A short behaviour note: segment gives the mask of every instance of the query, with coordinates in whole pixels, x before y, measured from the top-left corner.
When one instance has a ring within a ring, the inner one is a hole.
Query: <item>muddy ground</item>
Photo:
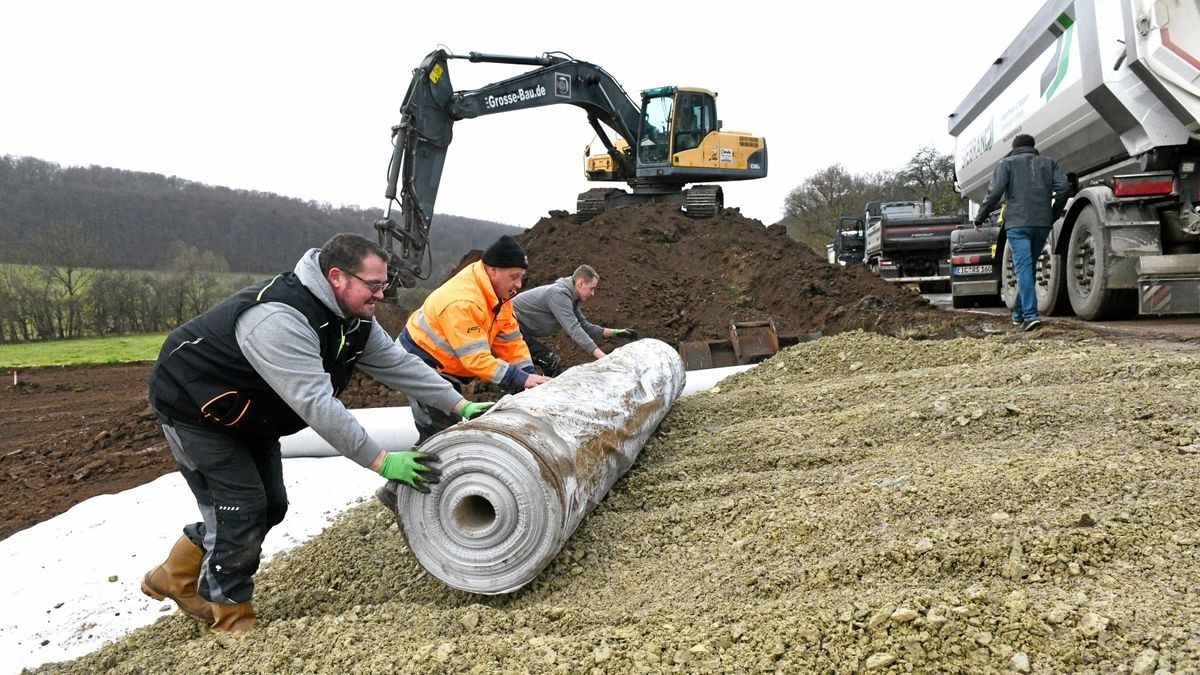
[[[1031,672],[1152,673],[1195,672],[1200,666],[1200,423],[1200,355],[1051,330],[1036,336],[1016,332],[984,338],[918,342],[856,331],[796,346],[712,391],[679,401],[633,467],[589,516],[551,565],[524,590],[506,597],[481,597],[450,590],[422,570],[405,548],[392,516],[372,502],[353,508],[317,538],[272,561],[260,576],[256,604],[260,624],[252,634],[214,636],[177,614],[70,664],[43,667],[40,672],[87,673],[460,672],[464,673],[789,672]]]
[[[730,208],[711,219],[692,220],[666,204],[617,210],[581,224],[564,211],[545,217],[519,237],[532,261],[525,287],[549,283],[587,262],[603,275],[597,296],[583,307],[590,320],[603,326],[636,328],[644,335],[671,342],[726,338],[730,320],[772,319],[781,335],[830,334],[858,328],[894,335],[931,338],[983,334],[983,327],[996,322],[939,311],[918,295],[880,281],[863,270],[832,267],[806,247],[788,238],[781,227],[768,228]],[[17,387],[6,381],[0,397],[0,539],[53,516],[94,495],[119,492],[176,469],[146,402],[147,363],[108,367],[30,369],[22,372]],[[404,396],[361,376],[342,398],[348,407],[405,405]],[[562,335],[549,341],[569,365],[591,359]],[[394,334],[402,326],[403,312],[381,312],[381,323]],[[471,393],[473,399],[494,396],[485,391]],[[619,347],[621,340],[608,340],[603,348]]]
[[[547,282],[588,261],[604,275],[599,296],[584,308],[594,321],[672,340],[721,338],[729,319],[771,317],[783,333],[820,331],[831,337],[791,348],[756,369],[675,406],[639,459],[538,579],[517,594],[489,599],[450,590],[425,573],[408,553],[390,515],[369,502],[348,512],[316,539],[273,561],[259,577],[257,633],[215,637],[175,614],[73,663],[42,667],[45,672],[591,672],[1134,672],[1195,672],[1200,666],[1200,530],[1195,496],[1200,489],[1200,355],[1193,344],[1098,333],[1066,323],[1052,323],[1036,335],[1011,332],[1003,317],[949,313],[859,272],[831,267],[778,233],[728,211],[710,228],[663,211],[630,212],[622,220],[581,225],[555,214],[526,233],[533,284]],[[85,497],[135,486],[174,468],[145,405],[146,363],[115,367],[30,370],[0,392],[0,497],[5,535],[54,515]],[[397,403],[362,384],[347,393],[350,406]],[[563,355],[584,357],[564,343]]]

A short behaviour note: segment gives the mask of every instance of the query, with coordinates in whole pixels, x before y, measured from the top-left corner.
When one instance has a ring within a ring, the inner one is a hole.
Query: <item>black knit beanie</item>
[[[508,268],[519,267],[528,270],[528,259],[520,245],[512,236],[503,235],[483,253],[482,260],[485,264],[499,268]]]

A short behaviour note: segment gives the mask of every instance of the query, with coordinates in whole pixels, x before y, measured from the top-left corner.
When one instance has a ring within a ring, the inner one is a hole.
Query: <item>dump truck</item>
[[[993,304],[999,299],[1001,270],[996,258],[996,244],[1000,228],[994,224],[979,228],[961,227],[952,232],[950,242],[951,268],[950,287],[952,306],[956,308]]]
[[[963,214],[938,216],[934,214],[931,202],[927,199],[912,201],[870,202],[866,204],[863,218],[842,216],[838,225],[839,232],[858,229],[862,234],[864,242],[863,261],[873,273],[890,282],[918,285],[922,292],[946,291],[950,280],[950,233],[966,222]]]
[[[860,225],[855,226],[853,221],[849,223],[851,229],[840,229],[836,232],[833,242],[826,245],[827,259],[830,264],[836,264],[842,266],[864,263],[864,251],[863,232]],[[843,224],[839,220],[839,225]]]
[[[1134,313],[1157,315],[1200,312],[1200,65],[1200,8],[1194,0],[1050,0],[1037,12],[949,117],[948,130],[955,139],[955,168],[959,192],[976,204],[983,202],[995,164],[1010,151],[1012,139],[1019,134],[1033,135],[1039,152],[1056,160],[1071,180],[1070,199],[1036,264],[1038,306],[1042,314],[1072,312],[1091,321]],[[1013,284],[1008,240],[1002,230],[996,244],[1002,260],[1002,294],[1012,302]]]

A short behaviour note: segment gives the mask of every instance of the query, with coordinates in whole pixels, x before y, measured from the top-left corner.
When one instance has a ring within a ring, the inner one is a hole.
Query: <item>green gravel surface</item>
[[[1200,470],[1200,359],[1195,354],[1079,337],[1032,339],[1023,334],[943,341],[915,341],[855,332],[792,347],[756,368],[677,404],[627,475],[588,517],[555,561],[528,587],[508,597],[483,597],[451,590],[425,573],[410,555],[391,515],[366,499],[313,540],[272,561],[258,577],[256,631],[240,635],[213,635],[176,613],[76,661],[36,669],[48,673],[396,673],[857,672],[1195,672],[1200,666]]]

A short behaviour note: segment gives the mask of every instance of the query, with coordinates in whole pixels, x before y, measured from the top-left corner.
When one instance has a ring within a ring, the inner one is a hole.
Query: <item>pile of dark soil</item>
[[[589,320],[602,326],[636,328],[641,334],[675,344],[681,341],[726,339],[731,321],[771,319],[782,336],[819,332],[828,335],[859,329],[896,336],[935,338],[972,334],[977,322],[961,315],[935,309],[920,295],[877,278],[861,267],[836,267],[786,235],[782,226],[765,227],[760,221],[742,216],[737,209],[726,209],[713,219],[690,219],[673,205],[659,204],[613,210],[585,223],[576,223],[573,215],[556,210],[519,237],[532,263],[524,287],[531,288],[571,274],[579,264],[591,264],[602,275],[598,293],[582,307]],[[568,364],[591,359],[562,335],[550,341]]]

